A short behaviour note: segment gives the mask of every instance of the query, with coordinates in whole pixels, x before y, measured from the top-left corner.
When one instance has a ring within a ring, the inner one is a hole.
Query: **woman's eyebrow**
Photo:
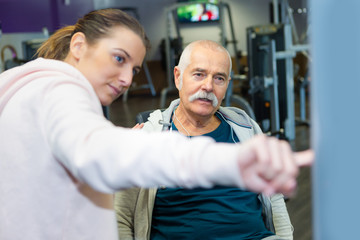
[[[131,59],[131,57],[129,53],[125,50],[121,48],[116,48],[114,49],[122,52],[130,59]]]

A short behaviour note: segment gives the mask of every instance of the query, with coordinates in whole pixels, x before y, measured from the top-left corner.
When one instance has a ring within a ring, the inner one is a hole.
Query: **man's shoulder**
[[[220,107],[219,111],[222,115],[224,117],[228,120],[242,128],[255,129],[256,132],[261,132],[255,120],[254,120],[243,110],[239,108],[235,107]]]
[[[251,120],[250,116],[243,110],[239,108],[235,107],[220,107],[219,112],[224,115],[231,120],[236,121],[241,121],[250,122]]]

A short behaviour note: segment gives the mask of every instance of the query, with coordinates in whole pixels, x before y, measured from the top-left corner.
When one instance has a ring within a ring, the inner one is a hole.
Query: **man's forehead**
[[[198,62],[196,63],[190,63],[187,68],[190,72],[211,72],[223,75],[228,75],[229,65],[224,63],[225,64],[222,64],[210,65],[203,62]]]
[[[221,51],[217,50],[202,48],[200,51],[200,49],[197,51],[193,51],[191,55],[189,60],[190,64],[193,63],[199,64],[209,62],[216,62],[217,64],[226,65],[230,64],[229,61],[230,61],[229,57],[226,52]]]

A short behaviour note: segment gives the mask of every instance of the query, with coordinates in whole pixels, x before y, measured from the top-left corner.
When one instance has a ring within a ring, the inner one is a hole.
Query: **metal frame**
[[[295,140],[295,105],[294,86],[293,59],[296,55],[297,52],[304,52],[309,50],[309,45],[303,44],[293,44],[293,37],[296,30],[292,14],[289,10],[288,0],[273,0],[274,20],[276,25],[279,21],[278,14],[282,14],[282,21],[284,25],[284,39],[285,51],[276,51],[275,42],[271,41],[270,46],[265,46],[269,51],[269,59],[267,60],[271,65],[270,69],[272,73],[270,78],[263,76],[262,83],[265,88],[271,87],[271,110],[270,122],[271,132],[274,133],[283,132],[285,137],[289,140]],[[276,61],[281,59],[285,60],[286,77],[286,90],[287,112],[287,116],[284,122],[284,129],[280,129],[279,119],[278,94],[274,86],[277,85],[277,70]],[[279,13],[277,7],[279,3],[283,5],[282,12]],[[250,70],[250,76],[253,76]],[[252,56],[248,56],[250,60]],[[296,38],[296,43],[299,41]]]

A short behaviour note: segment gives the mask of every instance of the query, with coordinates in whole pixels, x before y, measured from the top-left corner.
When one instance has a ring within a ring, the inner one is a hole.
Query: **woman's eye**
[[[122,63],[124,60],[124,58],[120,56],[115,56],[116,61],[120,63]]]

